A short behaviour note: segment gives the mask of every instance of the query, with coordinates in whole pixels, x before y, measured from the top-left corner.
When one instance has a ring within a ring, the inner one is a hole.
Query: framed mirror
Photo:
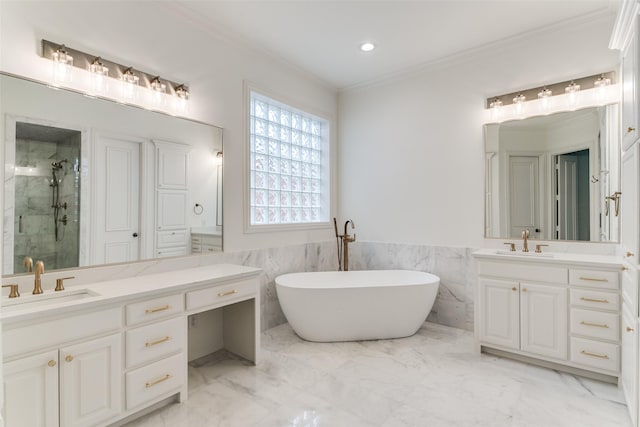
[[[28,257],[45,262],[46,271],[142,260],[159,257],[185,255],[199,251],[191,245],[192,230],[208,239],[208,251],[222,251],[221,195],[222,129],[211,125],[87,96],[71,91],[55,89],[40,83],[8,75],[0,75],[0,121],[5,142],[3,258],[2,276],[25,273],[24,259]]]
[[[485,125],[485,237],[508,239],[521,237],[523,230],[529,230],[531,239],[601,242],[619,242],[619,230],[620,190],[620,144],[618,130],[618,104],[603,106],[494,124]]]

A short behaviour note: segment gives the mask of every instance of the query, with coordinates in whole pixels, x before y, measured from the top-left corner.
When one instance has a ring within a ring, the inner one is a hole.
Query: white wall
[[[76,49],[97,54],[109,59],[176,81],[185,81],[190,87],[191,95],[189,117],[224,127],[224,236],[225,250],[231,251],[243,249],[282,246],[321,240],[331,237],[332,227],[320,230],[243,234],[243,81],[248,80],[263,89],[302,106],[321,112],[332,120],[332,148],[335,155],[337,96],[334,90],[325,86],[309,76],[260,52],[247,48],[220,35],[195,17],[185,15],[178,5],[168,2],[72,2],[49,1],[45,2],[0,2],[0,70],[38,79],[42,77],[42,60],[39,56],[41,38],[64,44]]]
[[[560,26],[529,34],[435,64],[420,71],[388,81],[343,92],[339,96],[339,130],[340,216],[354,219],[358,225],[358,238],[362,240],[448,246],[473,247],[491,246],[503,243],[483,239],[484,197],[484,157],[482,121],[485,98],[546,84],[618,69],[618,53],[607,48],[615,16],[609,14],[574,23],[570,28]]]

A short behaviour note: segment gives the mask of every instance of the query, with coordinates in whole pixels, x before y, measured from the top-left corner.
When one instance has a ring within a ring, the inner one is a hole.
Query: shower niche
[[[81,178],[79,169],[81,150],[81,131],[32,123],[16,122],[15,167],[14,177],[15,181],[13,239],[13,273],[25,272],[24,261],[26,257],[44,261],[47,269],[79,267],[80,195]]]

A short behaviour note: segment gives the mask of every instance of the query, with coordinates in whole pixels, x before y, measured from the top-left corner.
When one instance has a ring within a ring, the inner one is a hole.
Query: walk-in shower
[[[14,205],[13,250],[13,273],[24,272],[23,261],[27,256],[37,260],[42,260],[49,269],[55,269],[75,267],[79,265],[80,201],[80,163],[81,131],[32,123],[16,122]]]

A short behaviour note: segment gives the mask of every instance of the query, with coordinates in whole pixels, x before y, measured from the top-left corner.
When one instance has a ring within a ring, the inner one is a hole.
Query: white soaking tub
[[[435,301],[440,281],[439,277],[429,273],[404,270],[368,270],[364,271],[347,271],[291,273],[279,276],[275,280],[277,293],[282,310],[294,331],[302,338],[309,341],[328,342],[384,339],[406,337],[415,334],[427,317]]]

